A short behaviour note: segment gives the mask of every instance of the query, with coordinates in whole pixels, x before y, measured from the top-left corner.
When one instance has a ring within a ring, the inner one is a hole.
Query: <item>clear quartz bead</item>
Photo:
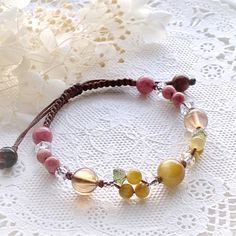
[[[164,87],[166,86],[166,83],[164,82],[159,82],[158,84],[157,82],[156,88],[158,96],[159,95]]]
[[[191,152],[184,152],[181,154],[180,161],[185,161],[187,165],[188,168],[192,168],[195,163],[196,160],[195,159],[194,155],[191,154]]]
[[[68,167],[64,166],[61,166],[57,168],[55,172],[55,175],[58,179],[65,180],[67,179],[66,175],[69,171],[70,172]]]
[[[185,102],[180,105],[180,108],[181,114],[185,116],[190,110],[191,109],[195,108],[194,107],[194,103],[191,101],[187,101]]]
[[[45,149],[51,151],[51,146],[52,146],[50,142],[42,141],[35,146],[35,151],[37,154],[40,150],[44,150]]]

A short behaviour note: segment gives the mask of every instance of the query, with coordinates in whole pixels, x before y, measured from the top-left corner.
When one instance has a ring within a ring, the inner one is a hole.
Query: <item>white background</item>
[[[1,171],[0,186],[0,235],[133,235],[236,235],[236,229],[236,148],[236,63],[236,11],[218,1],[192,0],[151,2],[160,9],[165,9],[173,14],[173,18],[168,29],[169,33],[168,39],[160,45],[150,45],[135,52],[129,52],[126,65],[104,71],[92,71],[87,75],[87,79],[131,77],[135,79],[144,74],[148,74],[158,80],[169,80],[174,74],[183,73],[193,76],[197,79],[197,84],[189,89],[186,95],[209,114],[208,139],[204,154],[187,175],[183,183],[175,190],[170,191],[161,186],[154,186],[148,199],[142,202],[136,199],[126,202],[120,199],[117,189],[109,188],[99,189],[88,199],[81,198],[73,190],[69,182],[60,181],[49,175],[35,159],[34,146],[29,135],[23,143],[19,151],[19,163],[10,171]],[[63,163],[73,170],[85,166],[94,169],[100,177],[110,180],[113,168],[138,168],[146,175],[155,174],[159,161],[171,157],[177,157],[187,148],[188,136],[184,130],[182,116],[167,102],[158,97],[155,93],[147,99],[140,98],[134,87],[121,89],[109,89],[83,96],[64,108],[57,117],[52,127],[54,135],[53,150]],[[0,146],[11,145],[22,126],[17,130],[8,129],[1,131]]]

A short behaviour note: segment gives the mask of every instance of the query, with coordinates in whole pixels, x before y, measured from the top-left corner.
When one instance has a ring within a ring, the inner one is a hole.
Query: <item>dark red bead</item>
[[[173,85],[177,91],[182,92],[186,91],[189,88],[190,82],[191,81],[187,76],[183,75],[176,75],[173,79],[171,83],[172,87]]]

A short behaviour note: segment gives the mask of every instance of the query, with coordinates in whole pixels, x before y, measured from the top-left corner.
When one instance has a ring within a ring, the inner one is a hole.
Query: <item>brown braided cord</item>
[[[131,79],[119,79],[117,80],[94,80],[86,82],[82,84],[76,84],[73,86],[64,91],[64,92],[58,99],[50,109],[46,117],[44,122],[44,126],[48,127],[50,126],[58,111],[71,99],[81,94],[85,91],[90,90],[106,87],[129,86],[134,86],[136,85],[136,81]]]
[[[26,135],[31,128],[39,122],[42,118],[46,116],[44,123],[44,126],[49,127],[51,124],[57,113],[65,104],[69,102],[69,100],[83,93],[84,91],[98,89],[98,88],[109,87],[132,86],[136,86],[136,81],[131,79],[123,78],[125,79],[111,80],[107,80],[103,79],[97,80],[93,80],[82,83],[78,83],[70,87],[63,92],[61,96],[53,101],[38,114],[24,131],[19,135],[14,144],[12,148],[16,151]],[[167,83],[165,84],[172,85],[175,87],[177,91],[183,91],[185,90],[181,90],[181,84],[177,84],[179,83],[173,79],[172,81],[165,82]],[[189,83],[189,85],[194,85],[196,81],[195,79],[188,79],[187,77],[187,83]],[[154,88],[155,89],[158,83],[161,83],[157,81]]]

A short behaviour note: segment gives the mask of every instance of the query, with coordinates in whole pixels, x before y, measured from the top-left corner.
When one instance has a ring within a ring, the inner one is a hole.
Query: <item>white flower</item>
[[[170,18],[169,14],[155,9],[148,5],[148,0],[110,0],[106,1],[94,0],[86,4],[82,8],[78,9],[77,5],[69,1],[63,3],[55,1],[51,8],[47,7],[41,0],[35,1],[37,7],[29,8],[30,0],[5,0],[0,3],[1,10],[0,15],[0,97],[1,103],[0,108],[6,111],[0,118],[0,125],[5,121],[11,121],[10,117],[15,117],[19,114],[31,115],[36,113],[59,95],[68,86],[83,79],[83,75],[92,68],[98,67],[102,68],[111,65],[125,63],[125,54],[130,50],[134,50],[140,45],[147,43],[155,43],[164,38],[166,34],[166,27]],[[15,96],[5,96],[13,92]]]

